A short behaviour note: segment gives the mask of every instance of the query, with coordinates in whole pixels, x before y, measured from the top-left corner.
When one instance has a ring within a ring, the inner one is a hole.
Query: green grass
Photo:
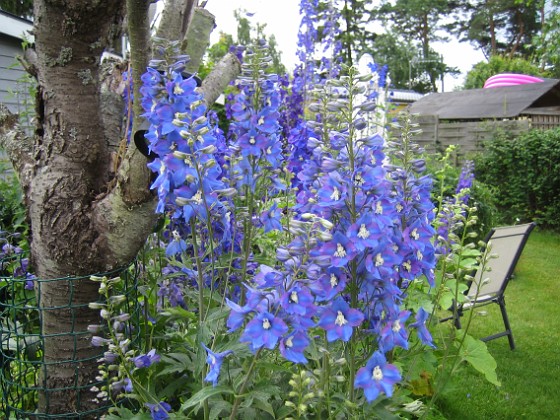
[[[449,419],[509,419],[560,419],[560,291],[560,235],[536,230],[531,235],[517,266],[515,277],[509,284],[505,292],[507,309],[517,349],[511,352],[506,336],[487,342],[488,349],[496,360],[498,378],[501,382],[501,387],[496,387],[485,381],[483,377],[470,368],[461,370],[461,374],[455,376],[449,388],[438,402],[439,409]],[[498,305],[492,304],[478,309],[471,326],[470,335],[480,338],[503,330],[503,324]]]

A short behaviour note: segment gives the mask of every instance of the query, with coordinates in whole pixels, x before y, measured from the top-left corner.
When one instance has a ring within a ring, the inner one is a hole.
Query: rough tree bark
[[[40,397],[39,412],[51,414],[81,412],[96,408],[93,395],[87,388],[97,370],[96,361],[100,350],[91,346],[87,326],[98,323],[98,312],[87,308],[88,303],[97,299],[97,284],[86,278],[90,274],[110,271],[131,262],[152,230],[154,221],[155,197],[149,190],[150,178],[145,159],[134,146],[128,147],[123,158],[115,161],[116,147],[121,141],[122,102],[118,100],[120,73],[114,69],[107,74],[101,72],[100,59],[103,49],[119,33],[125,13],[125,0],[34,0],[34,29],[37,58],[34,68],[38,81],[38,126],[33,140],[25,137],[5,107],[0,107],[0,142],[10,157],[22,185],[28,209],[32,266],[38,279],[58,279],[66,277],[87,276],[83,280],[38,282],[37,296],[42,308],[60,308],[42,312],[45,364],[57,368],[47,369],[43,385],[48,389]],[[132,67],[135,84],[135,97],[139,97],[140,75],[146,68],[148,57],[148,0],[126,0],[131,46]],[[207,101],[213,102],[218,94],[240,71],[240,63],[229,54],[204,82],[201,90],[209,92]],[[179,1],[184,8],[178,14],[182,17],[176,38],[182,41],[197,1]],[[55,389],[85,387],[82,391],[68,392]],[[166,38],[174,38],[172,33],[165,33]],[[136,118],[141,113],[136,103]]]

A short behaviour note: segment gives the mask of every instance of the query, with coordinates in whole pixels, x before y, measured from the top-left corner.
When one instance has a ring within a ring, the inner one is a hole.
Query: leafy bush
[[[0,231],[21,232],[22,234],[25,229],[25,210],[22,203],[22,193],[17,179],[12,171],[9,163],[0,156]]]
[[[514,139],[509,133],[499,132],[492,141],[485,143],[483,152],[477,155],[475,169],[476,178],[494,190],[496,206],[499,210],[500,222],[509,224],[517,222],[534,221],[545,227],[556,230],[560,229],[560,129],[546,131],[538,130],[533,130]]]

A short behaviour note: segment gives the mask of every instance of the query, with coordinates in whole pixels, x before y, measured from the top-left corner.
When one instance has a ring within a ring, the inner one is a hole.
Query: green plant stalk
[[[203,268],[200,260],[198,244],[197,240],[195,219],[191,218],[190,222],[193,245],[193,247],[198,274],[197,278],[198,288],[198,323],[199,321],[198,329],[201,330],[204,320],[204,291]],[[209,420],[209,405],[207,399],[203,402],[204,415],[204,419]],[[204,382],[205,372],[204,368],[201,372],[201,386]]]
[[[197,174],[200,181],[199,188],[201,192],[201,197],[203,201],[205,207],[206,213],[206,224],[208,229],[210,256],[212,275],[214,275],[215,271],[215,262],[214,243],[213,226],[212,228],[211,218],[210,207],[209,207],[202,181],[203,177],[200,171],[198,163],[196,165]],[[211,281],[210,290],[210,296],[209,301],[211,301],[214,290],[214,281]],[[206,309],[206,313],[203,319],[207,319],[206,318],[210,309],[210,303]],[[197,267],[199,266],[199,262],[197,260]],[[196,252],[196,253],[198,257],[198,252]]]
[[[230,420],[235,420],[239,406],[241,402],[241,399],[249,382],[250,377],[251,377],[256,365],[259,356],[262,350],[262,347],[257,350],[257,351],[245,376],[245,378],[235,398],[233,408],[232,406],[232,411],[230,415]]]
[[[445,369],[448,359],[451,359],[452,367],[450,372],[448,375],[444,375],[441,385],[435,388],[434,394],[430,400],[427,412],[435,403],[439,397],[440,393],[439,390],[444,389],[451,378],[459,363],[457,360],[465,339],[470,321],[469,322],[460,339],[456,351],[453,355],[450,354],[452,346],[448,346],[444,355],[441,368],[442,373],[445,373]],[[455,277],[457,280],[455,284],[454,296],[455,302],[458,302],[459,294],[459,289],[460,269],[461,255],[460,255],[455,273]],[[461,240],[461,244],[464,244],[467,237],[468,219],[468,215],[466,215]],[[456,303],[453,308],[453,316],[455,320],[458,315],[458,308]],[[455,327],[452,332],[456,332]]]
[[[326,398],[326,408],[327,414],[330,418],[331,409],[330,392],[330,371],[331,371],[330,367],[329,358],[327,354],[323,354],[323,358],[322,381],[322,389],[324,390],[324,394]]]

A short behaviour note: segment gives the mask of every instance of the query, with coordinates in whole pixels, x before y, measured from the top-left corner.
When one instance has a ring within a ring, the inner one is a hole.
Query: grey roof
[[[0,34],[4,34],[15,38],[22,39],[25,37],[27,39],[31,42],[33,42],[34,36],[28,31],[31,31],[33,27],[33,23],[27,19],[21,18],[6,12],[0,10]]]
[[[395,101],[409,102],[413,102],[418,100],[424,96],[424,94],[416,92],[411,90],[389,89],[389,96],[390,100]]]
[[[560,105],[560,79],[547,79],[542,82],[514,86],[479,89],[473,89],[442,93],[434,93],[427,95],[410,105],[409,109],[411,113],[423,115],[437,115],[441,119],[476,119],[499,118],[509,118],[521,115],[527,108],[550,107]]]

